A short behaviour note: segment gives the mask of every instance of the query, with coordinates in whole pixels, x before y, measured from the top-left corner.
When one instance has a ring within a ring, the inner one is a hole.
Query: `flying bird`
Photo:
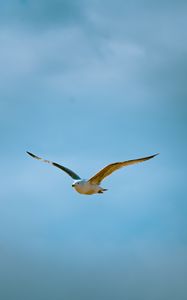
[[[71,170],[59,164],[39,157],[27,151],[28,154],[32,157],[43,162],[49,163],[50,164],[60,169],[66,173],[74,179],[72,186],[78,193],[88,195],[95,194],[99,193],[100,194],[108,190],[106,189],[101,187],[100,184],[103,180],[103,179],[111,174],[115,171],[123,167],[127,166],[141,162],[143,162],[152,158],[159,154],[159,153],[146,157],[120,162],[113,163],[106,166],[93,176],[87,180],[81,178],[81,177]]]

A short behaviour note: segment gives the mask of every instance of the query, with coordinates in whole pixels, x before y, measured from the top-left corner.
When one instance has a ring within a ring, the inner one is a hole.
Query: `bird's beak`
[[[74,185],[76,184],[72,184],[72,187],[76,186]]]

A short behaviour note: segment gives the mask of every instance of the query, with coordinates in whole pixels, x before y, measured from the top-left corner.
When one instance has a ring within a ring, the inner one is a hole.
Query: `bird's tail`
[[[107,189],[102,188],[98,193],[102,194],[103,192],[109,190]]]

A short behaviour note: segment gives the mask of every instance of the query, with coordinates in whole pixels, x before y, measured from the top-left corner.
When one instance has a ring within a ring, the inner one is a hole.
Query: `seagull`
[[[82,179],[81,178],[81,177],[71,170],[57,163],[39,157],[27,151],[27,154],[36,159],[54,166],[62,170],[75,180],[74,181],[72,185],[72,186],[77,192],[81,194],[88,195],[97,194],[97,193],[101,194],[105,191],[107,191],[107,189],[101,187],[100,184],[103,180],[103,179],[111,174],[115,171],[123,167],[127,166],[141,162],[151,159],[157,155],[159,154],[159,153],[146,157],[120,162],[113,163],[108,165],[102,169],[88,180]]]

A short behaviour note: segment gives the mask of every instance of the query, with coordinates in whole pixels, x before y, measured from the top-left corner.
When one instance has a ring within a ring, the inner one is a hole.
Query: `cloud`
[[[109,247],[100,249],[99,253],[94,253],[95,247],[91,250],[86,247],[87,252],[85,258],[85,252],[81,254],[75,250],[78,248],[73,247],[67,256],[62,246],[59,247],[60,260],[49,251],[51,256],[46,258],[42,253],[39,259],[32,255],[30,258],[30,252],[21,255],[14,248],[14,252],[5,247],[1,251],[3,258],[1,262],[1,268],[3,276],[1,277],[2,287],[0,292],[2,299],[20,299],[20,293],[25,296],[29,293],[28,299],[32,299],[38,297],[48,299],[60,299],[63,297],[70,299],[104,299],[102,298],[113,299],[115,295],[120,299],[124,299],[124,297],[136,299],[142,298],[163,299],[176,299],[176,294],[180,293],[180,299],[186,299],[185,271],[186,247],[170,248],[164,245],[155,245],[152,240],[132,243],[126,247],[119,249],[113,250]]]
[[[61,98],[67,97],[71,99],[81,98],[86,100],[89,96],[91,90],[94,101],[105,102],[109,98],[113,99],[117,93],[118,103],[124,103],[124,97],[127,102],[136,103],[140,107],[150,99],[152,92],[157,90],[157,102],[164,97],[168,99],[174,94],[178,95],[184,82],[185,66],[185,50],[187,46],[183,35],[185,26],[184,3],[178,4],[176,11],[172,5],[167,12],[168,2],[162,4],[154,4],[154,10],[146,3],[145,8],[136,1],[132,3],[117,1],[115,5],[111,2],[102,2],[92,1],[86,2],[80,1],[75,4],[70,1],[45,1],[35,2],[26,1],[14,3],[14,17],[11,17],[12,23],[15,17],[20,26],[14,26],[8,21],[10,10],[10,1],[2,5],[2,12],[4,16],[4,22],[0,34],[3,46],[0,51],[1,69],[0,75],[3,91],[8,90],[7,86],[11,86],[16,90],[22,89],[23,84],[27,89],[34,86],[35,90],[43,86],[52,93],[61,95]],[[40,17],[40,22],[43,26],[41,31],[35,27],[37,23],[37,13]],[[74,21],[63,23],[64,19]],[[22,17],[27,12],[30,17]],[[168,85],[173,86],[171,91]],[[79,16],[84,13],[84,18]],[[156,101],[153,97],[151,101]]]
[[[62,1],[56,0],[52,1],[48,0],[46,1],[42,0],[38,1],[34,0],[34,1],[25,0],[21,1],[13,1],[9,0],[5,2],[1,2],[0,7],[1,24],[3,25],[8,23],[11,26],[19,26],[24,24],[28,29],[40,30],[44,30],[49,27],[57,26],[60,24],[67,24],[76,22],[78,19],[79,21],[83,18],[82,11],[79,6],[78,2],[75,3],[71,1],[63,0]]]

